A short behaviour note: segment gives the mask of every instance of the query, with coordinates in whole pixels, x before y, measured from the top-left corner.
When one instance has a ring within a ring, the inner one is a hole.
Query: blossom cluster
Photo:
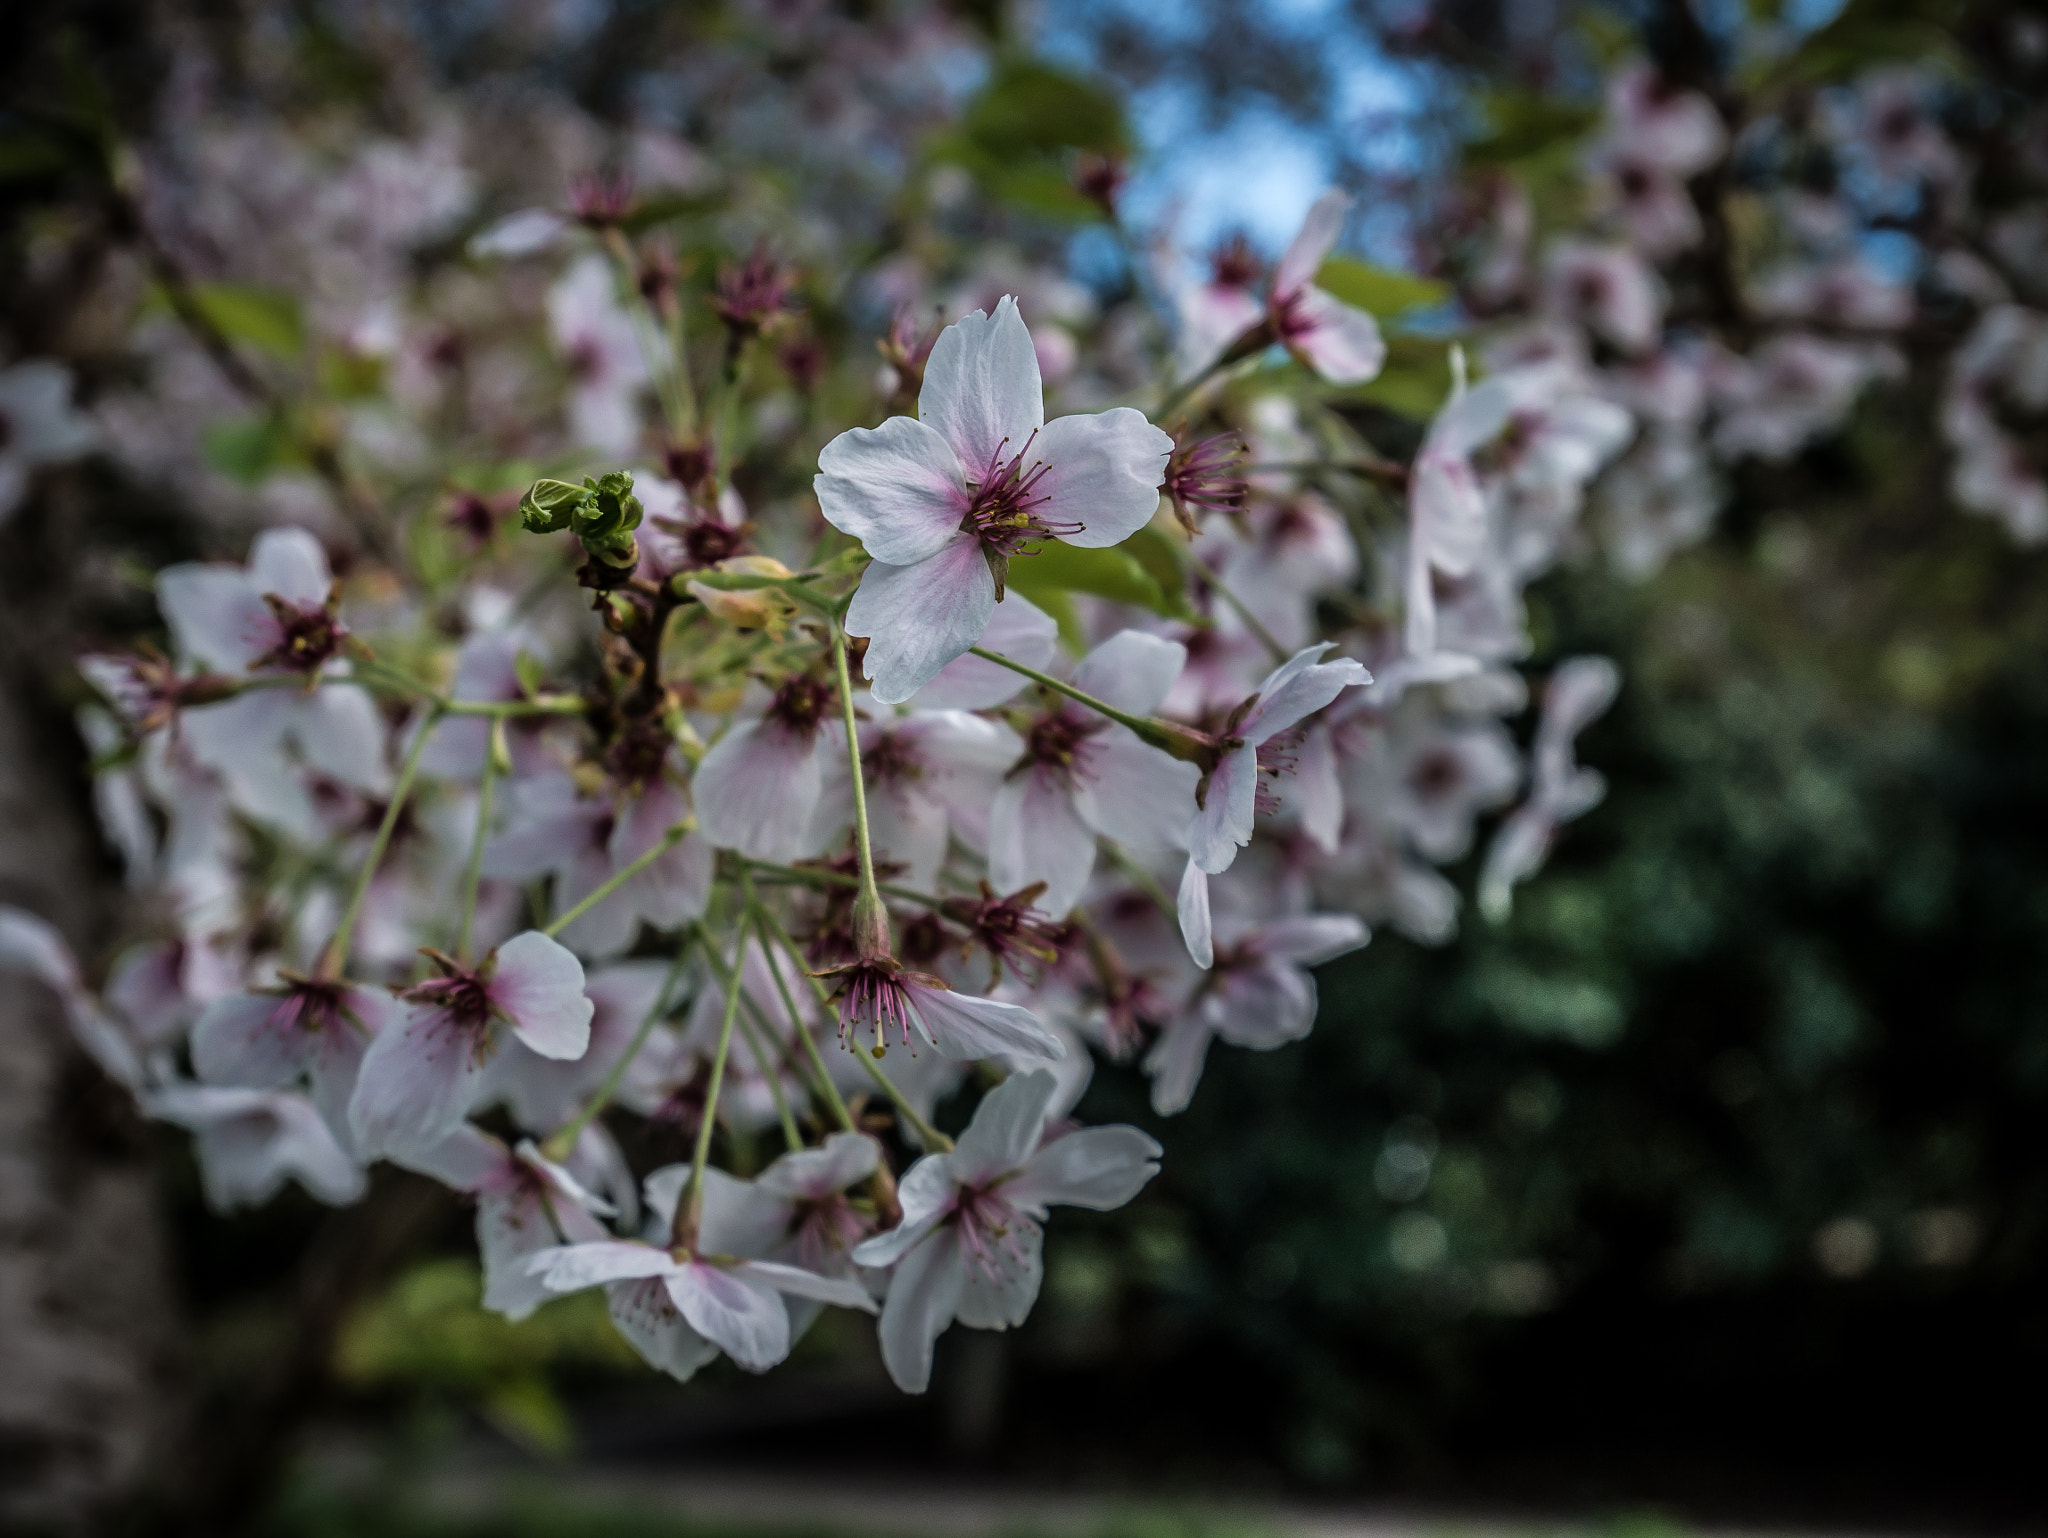
[[[356,1201],[382,1159],[473,1199],[487,1306],[519,1319],[556,1294],[602,1287],[619,1330],[655,1368],[686,1378],[720,1354],[754,1372],[775,1366],[825,1305],[871,1313],[894,1381],[921,1391],[944,1330],[1021,1325],[1035,1300],[1050,1207],[1119,1208],[1159,1169],[1150,1135],[1072,1118],[1097,1063],[1136,1065],[1162,1117],[1189,1104],[1213,1046],[1272,1050],[1312,1030],[1318,965],[1364,945],[1374,924],[1435,944],[1459,921],[1452,867],[1478,846],[1477,902],[1494,916],[1604,787],[1574,745],[1619,689],[1613,664],[1586,656],[1550,668],[1527,755],[1505,724],[1530,706],[1525,589],[1582,544],[1590,505],[1618,562],[1644,573],[1708,528],[1729,465],[1791,454],[1839,423],[1915,321],[1913,297],[1874,265],[1845,206],[1782,208],[1799,254],[1742,279],[1740,328],[1716,327],[1670,303],[1712,237],[1699,189],[1740,154],[1791,153],[1784,122],[1732,126],[1704,95],[1622,68],[1585,164],[1593,223],[1537,240],[1533,206],[1501,179],[1453,308],[1394,339],[1443,368],[1411,458],[1365,436],[1356,407],[1393,363],[1384,316],[1342,296],[1345,195],[1321,197],[1271,270],[1235,243],[1205,273],[1157,240],[1149,279],[1108,300],[1012,250],[947,265],[910,240],[841,269],[858,212],[764,220],[692,143],[643,127],[597,175],[584,125],[553,136],[545,205],[484,194],[508,179],[482,109],[323,166],[199,109],[122,184],[169,304],[135,304],[130,382],[79,411],[54,364],[0,376],[37,431],[1,443],[0,503],[12,504],[35,466],[98,448],[125,470],[215,507],[237,556],[155,573],[161,640],[80,658],[98,808],[134,890],[138,935],[94,981],[38,917],[0,910],[0,959],[54,989],[84,1047],[148,1115],[192,1130],[209,1197],[222,1207],[267,1200],[290,1180],[325,1202]],[[1979,304],[1945,411],[1960,501],[2035,539],[2048,525],[2012,416],[2048,402],[2048,325],[1957,248],[1928,273]],[[1923,113],[1924,80],[1882,75],[1800,126],[1864,169],[1869,197],[1941,202],[1967,170]],[[895,47],[830,37],[841,79],[900,103],[952,39],[939,21]],[[252,287],[192,277],[233,251]],[[300,296],[288,326],[258,301],[275,289]],[[890,118],[848,108],[850,141]],[[636,1170],[625,1148],[677,1155]]]

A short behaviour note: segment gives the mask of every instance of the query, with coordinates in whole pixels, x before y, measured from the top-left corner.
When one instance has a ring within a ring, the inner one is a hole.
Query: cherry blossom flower
[[[1094,867],[1097,837],[1108,837],[1137,850],[1177,848],[1194,803],[1199,770],[1141,741],[1128,727],[1062,699],[1025,729],[1023,756],[1006,776],[990,810],[988,844],[991,883],[1004,892],[1043,882],[1040,908],[1061,917],[1078,901]],[[1161,708],[1187,655],[1181,644],[1128,629],[1103,642],[1074,668],[1074,686],[1131,715],[1149,716]]]
[[[926,1155],[906,1172],[897,1188],[903,1216],[898,1226],[857,1246],[852,1256],[859,1265],[894,1267],[878,1330],[884,1363],[899,1388],[917,1394],[928,1386],[935,1340],[955,1319],[973,1328],[1006,1329],[1022,1323],[1036,1298],[1042,1275],[1042,1221],[1053,1204],[1108,1210],[1124,1205],[1157,1171],[1160,1146],[1132,1126],[1079,1129],[1046,1142],[1045,1131],[1058,1081],[1044,1070],[1011,1076],[982,1099],[966,1132],[950,1152]]]
[[[694,1251],[634,1240],[596,1240],[546,1248],[529,1258],[528,1269],[552,1295],[605,1285],[615,1324],[649,1363],[685,1381],[721,1351],[747,1371],[764,1372],[786,1358],[793,1338],[786,1296],[874,1312],[875,1304],[856,1279],[823,1276],[787,1263],[742,1257],[747,1231],[732,1221],[739,1182],[707,1172]],[[686,1169],[656,1170],[644,1185],[652,1224],[662,1232],[670,1228],[688,1173]]]
[[[581,1056],[571,1059],[543,1056],[515,1036],[503,1041],[488,1066],[475,1103],[481,1107],[502,1101],[518,1126],[542,1135],[563,1125],[616,1066],[650,1012],[662,1003],[671,965],[662,960],[628,960],[587,970],[584,991],[592,1006],[589,1046]]]
[[[348,1110],[368,1043],[381,1033],[396,1007],[386,994],[342,981],[286,974],[273,989],[231,993],[211,1003],[192,1027],[191,1050],[194,1069],[206,1083],[267,1090],[307,1080],[313,1102],[346,1148],[350,1139]]]
[[[1316,273],[1335,245],[1351,200],[1345,193],[1334,190],[1325,192],[1310,209],[1301,228],[1276,267],[1267,305],[1267,318],[1273,334],[1304,365],[1331,384],[1359,385],[1377,377],[1385,360],[1386,348],[1373,315],[1344,303],[1313,284]]]
[[[564,1244],[600,1242],[610,1237],[599,1219],[613,1215],[613,1206],[589,1191],[565,1168],[543,1156],[529,1139],[510,1149],[503,1142],[465,1122],[442,1141],[403,1160],[413,1168],[475,1198],[477,1205],[475,1230],[484,1272],[483,1306],[515,1322],[528,1317],[551,1296],[546,1286],[528,1267],[533,1256]]]
[[[814,825],[824,782],[824,759],[832,740],[821,730],[837,702],[834,686],[819,678],[798,674],[781,685],[753,719],[736,722],[715,742],[699,764],[693,783],[702,833],[715,846],[735,849],[751,858],[780,862],[816,851],[819,841]]]
[[[965,653],[945,665],[930,681],[914,693],[908,703],[923,709],[986,710],[1005,704],[1027,686],[1028,680],[1014,670]],[[1011,593],[999,604],[977,644],[1032,668],[1043,669],[1053,656],[1057,640],[1057,622],[1020,593]]]
[[[1724,154],[1728,133],[1712,103],[1703,94],[1674,85],[1648,62],[1637,62],[1617,69],[1607,86],[1608,142],[1628,147],[1662,171],[1680,178],[1688,178],[1708,168]]]
[[[593,1006],[584,993],[584,970],[572,953],[538,931],[525,931],[470,968],[432,951],[427,953],[441,974],[400,994],[404,1012],[380,1032],[365,1054],[349,1114],[356,1145],[366,1155],[425,1151],[451,1132],[467,1111],[483,1071],[507,1031],[543,1057],[575,1060],[587,1050]]]
[[[112,1081],[132,1090],[140,1090],[149,1076],[135,1042],[121,1024],[108,1012],[86,984],[68,945],[51,923],[33,914],[0,904],[0,967],[37,979],[57,997],[74,1040]]]
[[[1176,355],[1176,376],[1184,381],[1203,373],[1231,344],[1260,324],[1264,310],[1253,288],[1262,265],[1241,234],[1225,242],[1214,252],[1206,282],[1185,281],[1177,271],[1163,274],[1162,285],[1174,294],[1179,331]]]
[[[1499,922],[1511,908],[1513,887],[1537,868],[1561,824],[1587,812],[1605,796],[1605,779],[1595,770],[1574,764],[1575,737],[1611,704],[1619,689],[1619,673],[1612,661],[1601,657],[1584,657],[1561,662],[1546,688],[1543,712],[1532,755],[1531,787],[1528,798],[1503,824],[1489,847],[1480,879],[1479,900],[1483,913]]]
[[[1144,1062],[1152,1081],[1151,1103],[1160,1115],[1176,1114],[1191,1101],[1212,1038],[1254,1050],[1269,1050],[1307,1035],[1314,1022],[1317,1004],[1316,984],[1308,969],[1367,944],[1370,932],[1361,920],[1348,914],[1304,914],[1267,922],[1225,921],[1217,926],[1213,964],[1191,1001],[1175,1013]]]
[[[302,529],[268,529],[253,542],[248,568],[184,563],[163,569],[157,580],[158,599],[180,660],[238,678],[252,674],[303,675],[305,687],[255,687],[222,702],[186,708],[179,716],[182,736],[196,760],[221,774],[242,810],[300,831],[315,842],[315,817],[306,790],[283,751],[289,744],[315,769],[352,788],[375,793],[387,784],[384,724],[366,691],[340,683],[338,673],[349,637],[333,602],[334,584],[319,542]]]
[[[953,990],[942,978],[906,968],[890,956],[863,957],[820,974],[838,979],[840,1039],[851,1049],[870,1039],[875,1057],[883,1056],[893,1033],[901,1045],[912,1047],[912,1031],[946,1057],[977,1060],[1008,1052],[1045,1060],[1064,1056],[1064,1043],[1024,1006]]]
[[[1627,354],[1640,354],[1654,347],[1661,333],[1664,303],[1655,274],[1634,252],[1622,247],[1602,247],[1581,240],[1561,239],[1551,246],[1546,265],[1546,302],[1550,312],[1582,325]]]
[[[932,349],[919,399],[919,418],[893,417],[876,429],[850,429],[824,448],[815,485],[825,519],[862,542],[873,559],[846,615],[847,631],[870,640],[863,667],[877,701],[900,704],[980,639],[1003,595],[1008,562],[1034,542],[1054,538],[1089,549],[1118,544],[1151,519],[1172,441],[1131,407],[1044,422],[1040,371],[1031,338],[1013,299],[1005,298],[991,317],[979,311],[948,327]]]
[[[44,466],[75,458],[93,444],[95,434],[90,419],[75,410],[71,402],[72,378],[66,367],[50,359],[33,359],[0,371],[0,523],[5,523],[26,495],[34,472]]]
[[[283,1091],[173,1083],[149,1091],[140,1098],[145,1114],[185,1127],[195,1134],[202,1182],[209,1203],[219,1210],[264,1203],[289,1180],[295,1179],[318,1199],[338,1206],[358,1199],[366,1188],[363,1172],[339,1143],[319,1110],[305,1097]]]
[[[1228,869],[1242,846],[1250,842],[1262,772],[1273,772],[1272,749],[1276,738],[1335,699],[1346,688],[1371,683],[1371,674],[1352,658],[1320,661],[1334,643],[1324,642],[1303,649],[1268,675],[1257,692],[1238,706],[1219,735],[1218,758],[1208,777],[1199,807],[1185,834],[1190,855],[1180,893],[1182,927],[1191,953],[1200,966],[1210,965],[1211,945],[1207,876]]]

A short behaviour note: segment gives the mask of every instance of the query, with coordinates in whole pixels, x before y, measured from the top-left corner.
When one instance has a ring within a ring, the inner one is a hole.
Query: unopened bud
[[[506,778],[512,774],[513,768],[506,732],[506,724],[504,716],[497,716],[491,722],[488,741],[488,751],[493,775]]]
[[[719,589],[698,578],[685,581],[682,588],[714,615],[740,629],[764,629],[778,635],[797,611],[796,602],[771,586],[738,591]],[[743,555],[720,561],[711,569],[719,573],[773,577],[790,577],[789,569],[774,558],[757,555]]]

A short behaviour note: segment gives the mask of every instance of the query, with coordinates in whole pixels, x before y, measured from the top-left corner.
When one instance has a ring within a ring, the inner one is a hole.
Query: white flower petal
[[[1305,216],[1302,226],[1275,269],[1273,291],[1278,298],[1294,295],[1311,283],[1322,262],[1336,244],[1352,199],[1342,191],[1331,189],[1320,196]]]
[[[1058,1085],[1054,1073],[1043,1069],[1012,1075],[982,1098],[951,1155],[950,1178],[959,1185],[980,1185],[1020,1168],[1038,1147]]]
[[[1092,794],[1077,798],[1076,789],[1050,768],[1032,767],[1003,780],[990,810],[988,859],[991,883],[1006,894],[1043,880],[1047,889],[1036,901],[1037,907],[1054,916],[1064,916],[1082,896],[1096,859],[1096,841],[1092,817],[1085,818],[1076,800],[1085,799],[1092,814]]]
[[[1014,298],[1004,296],[992,317],[978,310],[942,330],[927,360],[919,401],[919,419],[938,431],[956,454],[968,477],[979,480],[997,460],[1014,458],[1043,424],[1042,382],[1035,350]]]
[[[1213,938],[1208,876],[1196,859],[1191,857],[1184,870],[1177,897],[1177,915],[1184,942],[1191,958],[1199,968],[1206,970],[1213,966]]]
[[[193,1069],[207,1083],[263,1089],[273,1088],[298,1075],[306,1066],[305,1043],[299,1032],[277,1020],[288,1001],[271,994],[234,993],[213,1001],[193,1025],[190,1040]]]
[[[1257,774],[1256,749],[1249,743],[1224,756],[1211,775],[1204,802],[1187,827],[1187,846],[1195,862],[1207,873],[1218,874],[1230,867],[1239,848],[1250,841],[1256,802]]]
[[[674,1304],[661,1278],[614,1283],[607,1288],[608,1307],[615,1327],[650,1365],[684,1383],[718,1355],[718,1348],[690,1327]]]
[[[939,430],[916,419],[898,416],[873,429],[855,428],[840,434],[822,450],[814,486],[824,518],[837,529],[859,540],[872,558],[893,565],[911,565],[934,555],[957,533],[970,500],[967,470]]]
[[[1174,441],[1133,407],[1119,407],[1099,414],[1066,416],[1047,423],[1036,441],[1031,458],[1048,466],[1034,491],[1046,499],[1033,512],[1050,524],[1081,523],[1079,532],[1061,534],[1063,542],[1086,549],[1117,545],[1150,521],[1158,508],[1160,488]]]
[[[690,1327],[725,1351],[740,1366],[754,1372],[763,1372],[786,1358],[790,1343],[788,1311],[774,1288],[739,1271],[699,1261],[689,1264],[667,1278],[668,1292]]]
[[[249,581],[258,595],[275,595],[301,608],[324,606],[334,583],[328,562],[318,540],[304,529],[286,527],[265,530],[253,541],[248,566]]]
[[[607,1240],[549,1247],[534,1254],[527,1263],[529,1272],[541,1278],[551,1293],[565,1293],[621,1280],[671,1276],[684,1268],[664,1249],[641,1242]]]
[[[584,967],[570,951],[540,931],[530,930],[513,937],[497,950],[497,967],[488,987],[492,1001],[509,1019],[513,1031],[526,1046],[543,1057],[562,1060],[579,1059],[587,1049],[594,1006],[584,993]]]
[[[1181,847],[1189,821],[1196,811],[1194,796],[1201,777],[1198,767],[1147,745],[1120,724],[1097,736],[1088,746],[1086,768],[1093,796],[1089,814],[1096,831],[1127,849],[1162,850]]]
[[[936,1339],[954,1319],[965,1278],[954,1233],[949,1229],[936,1233],[905,1255],[897,1264],[879,1322],[878,1337],[884,1364],[897,1387],[906,1393],[922,1393],[928,1387]]]
[[[1014,1180],[1003,1187],[1005,1196],[1018,1206],[1042,1211],[1048,1204],[1064,1204],[1109,1211],[1129,1201],[1156,1173],[1163,1150],[1154,1139],[1131,1126],[1084,1128],[1055,1139],[1033,1156]]]
[[[699,765],[693,784],[700,830],[711,845],[734,849],[751,858],[782,862],[810,853],[812,813],[819,800],[823,783],[818,736],[807,738],[773,719],[737,723],[711,747]]]
[[[276,643],[278,632],[275,618],[244,571],[228,566],[185,563],[163,568],[156,580],[158,604],[171,633],[173,652],[182,661],[199,664],[238,676]]]
[[[1307,324],[1307,329],[1287,338],[1292,351],[1322,379],[1340,386],[1363,384],[1378,376],[1386,358],[1386,346],[1373,315],[1346,304],[1318,288],[1310,287],[1296,298],[1291,314]]]
[[[909,567],[874,563],[868,567],[844,619],[848,632],[870,639],[863,664],[874,698],[882,704],[900,704],[934,679],[943,667],[979,642],[996,607],[994,579],[978,539],[960,534],[935,556]]]
[[[961,655],[947,665],[909,701],[920,708],[976,710],[993,708],[1011,699],[1027,685],[1028,679],[1012,670],[971,655]],[[1057,640],[1057,623],[1023,595],[1011,591],[994,609],[983,632],[975,644],[1034,668],[1043,669],[1053,656]]]
[[[470,1106],[481,1071],[474,1042],[453,1027],[443,1010],[413,1006],[374,1040],[365,1053],[349,1109],[350,1130],[358,1152],[365,1158],[422,1154],[455,1130]]]
[[[1065,1055],[1065,1044],[1030,1011],[1024,1007],[943,988],[913,985],[909,991],[921,1028],[939,1052],[949,1057],[974,1061],[1009,1052],[1035,1058],[1059,1059]]]

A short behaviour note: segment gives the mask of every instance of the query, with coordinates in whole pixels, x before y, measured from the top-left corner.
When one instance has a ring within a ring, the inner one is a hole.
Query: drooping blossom
[[[1619,689],[1619,672],[1610,660],[1600,657],[1581,657],[1561,663],[1546,687],[1542,717],[1532,753],[1529,795],[1494,835],[1480,876],[1479,901],[1483,913],[1497,921],[1505,917],[1512,903],[1512,889],[1539,866],[1560,825],[1595,807],[1605,794],[1605,778],[1596,770],[1576,765],[1573,746],[1579,733],[1610,706]]]
[[[1055,538],[1086,549],[1117,545],[1152,517],[1172,440],[1131,407],[1044,422],[1041,370],[1016,302],[1006,297],[991,316],[979,311],[948,327],[932,349],[919,399],[919,418],[892,417],[875,429],[852,429],[826,445],[815,485],[825,519],[861,541],[873,558],[844,620],[849,633],[869,639],[863,668],[878,702],[900,704],[981,638],[1003,594],[1009,561],[1039,542]]]
[[[821,729],[837,707],[836,688],[826,680],[801,673],[783,682],[752,719],[737,720],[712,746],[698,766],[693,782],[701,832],[710,843],[762,860],[783,861],[816,851],[815,816],[824,785],[824,756],[832,741]]]
[[[402,1162],[477,1201],[475,1231],[484,1273],[483,1306],[515,1322],[529,1317],[551,1294],[528,1267],[533,1255],[561,1245],[604,1241],[609,1235],[600,1219],[614,1214],[612,1205],[585,1188],[570,1171],[544,1156],[531,1140],[522,1140],[515,1148],[465,1122],[440,1142],[407,1156]]]
[[[1064,1044],[1029,1008],[954,990],[940,977],[909,969],[889,956],[862,957],[821,974],[837,980],[840,1039],[852,1050],[871,1050],[879,1058],[891,1044],[914,1048],[913,1033],[946,1057],[973,1060],[1010,1052],[1041,1059],[1057,1059],[1065,1053]]]
[[[1281,768],[1274,756],[1282,750],[1276,739],[1335,699],[1346,688],[1371,683],[1371,674],[1352,658],[1320,661],[1334,643],[1324,642],[1303,649],[1268,675],[1256,693],[1241,703],[1219,732],[1218,757],[1185,835],[1190,856],[1180,893],[1181,921],[1190,952],[1201,966],[1210,965],[1211,939],[1206,877],[1228,869],[1240,848],[1250,841],[1262,774]]]
[[[1317,272],[1335,245],[1352,199],[1335,189],[1323,194],[1309,210],[1297,235],[1277,264],[1267,304],[1267,318],[1273,334],[1300,362],[1328,382],[1339,385],[1363,384],[1378,376],[1387,352],[1374,316],[1341,301],[1314,284]]]
[[[1318,1007],[1316,984],[1308,969],[1367,944],[1370,934],[1362,920],[1347,914],[1303,914],[1264,922],[1225,920],[1216,926],[1213,962],[1192,999],[1174,1014],[1145,1060],[1145,1070],[1152,1077],[1151,1105],[1161,1115],[1178,1113],[1190,1102],[1213,1038],[1253,1050],[1269,1050],[1309,1034]]]
[[[906,1392],[922,1392],[928,1386],[935,1340],[955,1320],[974,1328],[1005,1329],[1022,1323],[1036,1298],[1042,1275],[1042,1221],[1053,1204],[1109,1210],[1127,1203],[1157,1171],[1160,1146],[1131,1126],[1090,1127],[1045,1141],[1050,1106],[1058,1086],[1053,1074],[1042,1070],[1014,1075],[983,1097],[968,1128],[951,1152],[928,1154],[906,1172],[898,1188],[903,1217],[897,1227],[858,1246],[852,1256],[861,1265],[893,1268],[879,1329],[883,1360],[894,1382]]]
[[[1097,838],[1107,837],[1138,851],[1176,848],[1193,807],[1199,770],[1142,741],[1128,727],[1062,698],[1024,730],[1024,752],[997,790],[989,818],[988,847],[991,882],[1004,892],[1043,882],[1039,905],[1048,915],[1063,917],[1081,895],[1095,864]],[[1074,668],[1073,686],[1131,715],[1148,716],[1160,709],[1187,655],[1180,644],[1131,629],[1106,639]]]
[[[605,1286],[614,1323],[650,1364],[684,1381],[722,1351],[746,1371],[764,1372],[787,1357],[792,1337],[786,1296],[872,1312],[876,1308],[866,1289],[852,1278],[823,1276],[795,1265],[743,1256],[746,1234],[731,1221],[739,1184],[728,1177],[705,1181],[694,1250],[669,1246],[675,1211],[686,1185],[687,1171],[656,1170],[644,1184],[651,1229],[663,1241],[597,1240],[545,1248],[529,1258],[528,1269],[552,1295]]]
[[[583,968],[572,953],[540,932],[529,930],[513,938],[472,968],[435,952],[427,953],[440,974],[401,993],[402,1013],[379,1033],[364,1056],[348,1116],[357,1147],[366,1156],[423,1152],[452,1132],[468,1110],[482,1073],[507,1032],[544,1057],[575,1060],[587,1050],[593,1006],[585,995]]]
[[[258,535],[247,567],[189,563],[166,567],[157,578],[158,597],[179,661],[234,678],[268,677],[269,686],[249,688],[224,702],[188,707],[178,716],[182,736],[196,760],[222,775],[241,810],[312,836],[317,821],[306,787],[285,750],[290,747],[312,768],[352,788],[376,794],[388,783],[383,722],[369,693],[339,680],[350,635],[334,603],[334,582],[319,542],[303,530],[281,527]]]
[[[203,1184],[209,1204],[218,1210],[262,1204],[293,1178],[321,1201],[338,1206],[358,1199],[367,1186],[363,1172],[340,1143],[317,1107],[306,1097],[285,1091],[172,1082],[148,1091],[140,1099],[147,1115],[179,1125],[194,1133]]]
[[[231,993],[211,1003],[192,1027],[191,1050],[194,1069],[206,1083],[267,1090],[306,1080],[311,1098],[345,1147],[349,1144],[349,1108],[365,1052],[396,1011],[389,995],[337,979],[285,974],[272,989]]]

